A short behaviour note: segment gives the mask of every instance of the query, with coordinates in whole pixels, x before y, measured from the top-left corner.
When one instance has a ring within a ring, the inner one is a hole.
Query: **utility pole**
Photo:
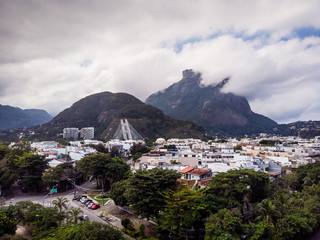
[[[57,192],[57,188],[59,185],[60,184],[56,184],[52,189],[51,188],[49,192],[43,199],[43,203],[42,204],[44,207],[44,202],[45,198],[49,195],[51,195],[52,198],[52,193]],[[50,208],[51,206],[51,201],[50,203]]]
[[[103,178],[102,187],[102,206],[104,206],[104,180]]]

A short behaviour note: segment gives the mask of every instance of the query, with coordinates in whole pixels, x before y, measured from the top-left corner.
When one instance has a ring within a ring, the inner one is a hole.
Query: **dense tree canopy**
[[[304,187],[308,186],[312,186],[313,184],[317,184],[316,185],[320,183],[320,162],[315,162],[317,163],[304,165],[294,170],[295,175],[293,179],[291,179],[290,187],[291,187],[295,190],[301,191]]]
[[[74,169],[73,165],[69,162],[64,162],[66,163],[59,164],[58,166],[49,168],[44,172],[42,177],[43,183],[47,186],[51,188],[55,185],[58,184],[59,186],[59,190],[67,190],[71,188],[72,188],[72,184],[70,181],[71,178],[74,181],[78,178],[80,174]]]
[[[48,164],[49,160],[46,160],[44,156],[36,154],[31,153],[27,153],[17,159],[18,160],[19,172],[19,176],[21,176],[21,179],[24,184],[29,188],[33,188],[34,187],[38,190],[39,190],[40,184],[42,181],[42,175],[45,169],[47,169],[49,165]]]
[[[258,172],[251,170],[245,169],[240,170],[231,170],[226,173],[220,173],[215,176],[212,180],[207,194],[212,194],[216,197],[218,202],[225,207],[231,208],[236,207],[242,205],[244,200],[248,199],[251,203],[258,202],[267,197],[270,182],[268,174],[262,172]]]
[[[221,185],[226,187],[225,192],[217,186],[207,191],[209,192],[213,190],[219,195],[219,203],[224,202],[224,205],[230,209],[225,209],[223,214],[220,214],[222,210],[217,213],[212,215],[207,219],[206,230],[206,239],[220,239],[225,233],[229,235],[230,239],[239,239],[244,236],[247,239],[262,239],[292,240],[307,239],[320,225],[320,204],[319,163],[305,165],[294,170],[294,173],[286,176],[272,183],[271,188],[274,190],[266,194],[266,182],[258,175],[252,179],[258,179],[256,186],[249,189],[258,189],[256,193],[264,193],[262,198],[252,198],[252,193],[248,192],[242,184],[242,178],[238,183],[230,181],[226,176],[229,174],[243,176],[243,170],[239,170],[234,172],[229,172],[227,174],[219,174],[215,177],[220,184],[226,183],[226,185]],[[253,209],[252,213],[252,217],[244,221],[244,213],[240,204],[231,204],[241,200],[244,195],[248,196],[249,200],[251,200]],[[236,209],[240,212],[240,217],[237,215],[234,227],[220,231],[235,219],[225,222],[228,211],[233,211]],[[236,198],[232,193],[240,191],[238,190],[243,188],[244,194],[240,194],[241,198]],[[227,200],[221,201],[221,196],[225,196]],[[238,208],[231,208],[237,205]],[[221,180],[222,176],[226,177]],[[232,202],[228,199],[231,197]],[[245,181],[246,185],[249,182]]]
[[[17,145],[17,147],[13,147],[13,149],[9,151],[7,158],[3,160],[4,162],[0,178],[0,184],[6,188],[10,187],[15,180],[21,179],[22,183],[29,188],[35,188],[36,190],[40,190],[42,179],[42,175],[44,170],[48,168],[48,160],[45,159],[45,156],[40,155],[30,152],[23,152],[23,149],[29,149],[23,145],[26,143]]]
[[[148,147],[144,144],[140,143],[136,144],[134,143],[132,147],[131,146],[130,151],[132,155],[139,152],[140,153],[147,153],[149,151]]]
[[[103,153],[109,153],[108,147],[107,149],[103,144],[100,143],[96,145],[95,144],[91,144],[90,146],[98,151],[98,152]]]
[[[11,205],[7,207],[0,208],[0,212],[4,213],[8,219],[11,219],[15,224],[15,228],[17,224],[24,225],[32,225],[34,228],[33,233],[33,239],[42,239],[47,236],[50,232],[54,232],[64,218],[63,214],[58,212],[56,209],[46,208],[39,204],[35,204],[30,201],[22,201],[24,202],[19,202],[15,205]]]
[[[143,154],[149,152],[149,148],[144,144],[140,143],[136,144],[134,143],[132,147],[130,148],[130,152],[134,161],[135,161],[141,157],[142,155]]]
[[[73,239],[81,240],[85,240],[89,239],[96,240],[125,240],[125,239],[120,231],[113,228],[106,224],[95,222],[84,221],[83,223],[78,224],[71,226],[67,226],[59,229],[53,238],[50,239],[55,240],[75,240]]]
[[[164,209],[165,203],[164,197],[160,194],[162,193],[175,188],[177,185],[177,180],[181,175],[175,171],[171,170],[166,170],[155,168],[149,171],[145,170],[138,170],[128,181],[128,188],[126,192],[126,196],[129,203],[132,207],[137,215],[149,218],[158,216],[160,210]]]
[[[19,157],[22,157],[24,154],[31,153],[31,148],[30,144],[27,140],[23,139],[21,140],[10,147],[4,147],[2,144],[0,147],[1,156],[0,161],[0,184],[4,189],[8,189],[16,180],[20,178],[20,168],[21,164],[19,164]]]
[[[77,164],[77,170],[82,173],[86,176],[93,176],[97,181],[97,188],[109,189],[112,184],[123,179],[126,175],[130,168],[123,159],[117,158],[113,158],[108,154],[99,153],[92,155],[83,157]]]
[[[15,232],[17,224],[31,226],[32,232],[32,239],[38,240],[43,239],[71,240],[76,239],[93,239],[97,240],[102,239],[118,240],[125,239],[120,231],[113,228],[106,224],[86,221],[79,223],[79,215],[83,212],[77,208],[70,209],[67,214],[60,212],[56,209],[46,208],[39,204],[35,204],[29,201],[22,202],[19,202],[15,205],[11,205],[8,207],[0,207],[0,235],[1,239],[4,234],[8,234],[5,239],[15,239],[12,237]]]
[[[186,186],[182,185],[177,188],[177,189],[169,191],[163,194],[165,201],[165,207],[161,215],[161,228],[165,229],[169,229],[173,232],[175,237],[178,237],[181,229],[188,229],[194,226],[195,222],[201,221],[201,215],[198,210],[204,210],[207,206],[204,202],[200,201],[204,196],[204,192],[200,189],[187,188]]]
[[[8,148],[0,143],[0,160],[2,160],[4,158],[8,151]]]
[[[226,233],[231,235],[233,240],[234,239],[240,239],[241,227],[242,220],[242,216],[239,210],[237,209],[231,210],[225,209],[221,209],[218,213],[211,215],[207,220],[206,231],[206,235],[205,240],[213,240],[220,239],[223,235],[227,234]]]
[[[122,180],[124,181],[120,181],[112,185],[110,192],[110,196],[114,201],[116,205],[123,206],[128,206],[128,201],[125,195],[125,193],[128,187],[128,181],[126,180]]]
[[[278,140],[261,140],[259,143],[259,144],[267,146],[275,146],[275,145],[280,143],[281,145],[282,142]]]
[[[0,210],[0,237],[1,237],[6,234],[14,234],[16,230],[16,226],[17,224],[14,220],[14,219],[8,217],[4,212]]]
[[[123,205],[130,206],[136,215],[149,218],[156,218],[160,230],[170,230],[173,239],[179,239],[190,232],[199,233],[205,228],[207,233],[193,236],[197,239],[216,240],[227,239],[262,239],[292,240],[306,239],[320,227],[320,163],[308,164],[292,170],[292,174],[287,175],[271,183],[268,174],[245,169],[229,171],[225,173],[216,174],[206,189],[187,188],[177,180],[181,175],[175,171],[157,168],[150,170],[139,170],[133,175],[129,170],[129,166],[120,158],[113,158],[108,154],[99,153],[85,157],[78,162],[77,169],[82,175],[96,178],[100,189],[103,185],[107,189],[111,186],[110,195],[117,205]],[[54,203],[58,209],[45,208],[41,205],[30,202],[20,202],[13,206],[0,207],[0,235],[14,233],[17,225],[31,225],[34,229],[32,239],[86,239],[123,239],[122,235],[117,231],[101,225],[92,224],[87,222],[78,224],[79,220],[80,209],[67,209],[67,205],[63,198],[58,198]],[[77,175],[71,164],[66,163],[54,168],[47,169],[48,163],[43,156],[34,154],[26,141],[22,141],[11,149],[0,145],[0,185],[8,186],[19,177],[25,186],[41,186],[41,181],[45,182],[48,186],[65,181]]]

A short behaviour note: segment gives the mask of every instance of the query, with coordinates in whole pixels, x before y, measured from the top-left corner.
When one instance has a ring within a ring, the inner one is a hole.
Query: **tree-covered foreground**
[[[60,191],[67,190],[69,179],[82,180],[92,178],[97,179],[97,189],[110,190],[110,195],[117,205],[128,206],[136,216],[148,218],[157,223],[158,239],[204,239],[208,240],[263,239],[307,239],[320,228],[320,163],[309,164],[292,170],[293,172],[273,182],[270,181],[268,174],[251,170],[233,170],[215,175],[206,189],[188,188],[179,181],[180,175],[175,171],[156,168],[151,170],[139,170],[133,174],[129,171],[129,167],[121,158],[113,157],[108,153],[99,153],[82,158],[75,167],[69,162],[54,168],[49,168],[47,159],[32,152],[27,142],[22,141],[10,149],[0,145],[0,183],[4,189],[10,187],[13,182],[19,180],[32,191],[40,191],[46,186],[51,187],[58,183]],[[17,226],[26,226],[30,228],[32,239],[122,239],[121,233],[105,225],[80,221],[81,209],[66,209],[65,201],[62,199],[55,201],[56,209],[45,208],[41,205],[28,202],[21,202],[13,206],[0,208],[0,236],[4,239],[12,239]],[[127,223],[124,228],[127,233],[135,235],[135,230]],[[139,238],[144,239],[143,233]]]
[[[0,185],[3,190],[9,189],[15,182],[19,182],[20,185],[32,192],[45,192],[47,189],[57,185],[59,186],[59,192],[73,188],[74,182],[80,183],[88,179],[93,178],[97,181],[97,188],[100,189],[109,190],[112,184],[124,179],[130,175],[130,168],[123,159],[116,156],[112,157],[114,153],[110,152],[105,153],[97,152],[96,154],[83,157],[75,166],[71,163],[69,158],[66,158],[66,162],[61,164],[56,167],[49,167],[48,160],[42,155],[37,154],[35,150],[31,149],[30,144],[27,140],[21,140],[15,144],[10,148],[0,144]]]
[[[118,240],[125,239],[120,231],[113,228],[108,225],[102,223],[85,221],[81,220],[80,215],[83,211],[78,208],[72,208],[68,209],[66,204],[67,200],[62,197],[53,202],[54,208],[46,208],[39,204],[36,204],[29,201],[18,202],[16,205],[12,205],[0,208],[0,239],[29,239],[31,238],[36,240],[41,239],[53,240],[96,239],[96,240],[103,239]],[[18,226],[23,226],[24,236],[14,236],[16,230]]]
[[[319,229],[320,225],[320,163],[306,165],[293,170],[293,173],[273,182],[270,181],[268,174],[251,170],[232,170],[226,173],[217,174],[211,181],[208,187],[204,189],[194,188],[188,188],[176,180],[180,178],[175,171],[156,169],[148,170],[140,170],[128,179],[114,184],[111,189],[111,196],[117,204],[130,206],[136,214],[157,221],[159,234],[169,232],[171,239],[196,239],[217,240],[228,239],[232,240],[241,239],[275,239],[279,240],[292,239],[306,239]]]

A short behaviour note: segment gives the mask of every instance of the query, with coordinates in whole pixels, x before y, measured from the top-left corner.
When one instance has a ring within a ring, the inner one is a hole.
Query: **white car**
[[[91,202],[86,206],[89,208],[91,208],[92,205],[96,203],[93,202]]]
[[[80,218],[80,219],[85,220],[89,220],[89,219],[88,215],[82,215]]]

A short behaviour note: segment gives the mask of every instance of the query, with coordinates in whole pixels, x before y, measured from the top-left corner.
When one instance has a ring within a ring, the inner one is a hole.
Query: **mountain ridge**
[[[17,107],[13,107],[8,105],[1,105],[0,103],[0,128],[1,130],[17,128],[34,126],[48,122],[52,119],[52,116],[45,111],[46,110],[38,109],[22,109]]]
[[[156,107],[161,109],[166,114],[174,118],[191,121],[203,127],[210,135],[221,134],[234,135],[251,134],[268,131],[277,126],[276,122],[262,115],[253,112],[246,98],[232,93],[222,93],[221,89],[227,84],[230,79],[226,78],[215,86],[211,85],[205,87],[202,83],[201,73],[189,69],[182,72],[182,79],[178,82],[173,84],[164,90],[156,92],[148,97],[145,102]]]
[[[79,128],[86,127],[95,127],[95,137],[102,140],[111,139],[119,124],[121,118],[127,118],[130,123],[143,137],[147,137],[154,140],[159,137],[163,137],[167,138],[174,137],[195,137],[200,138],[204,136],[204,129],[191,122],[174,119],[164,114],[161,110],[146,104],[130,94],[124,93],[112,93],[107,91],[90,95],[77,101],[70,107],[61,112],[48,123],[36,128],[34,132],[40,132],[44,138],[55,138],[57,134],[62,133],[63,128],[70,127],[75,127]]]

